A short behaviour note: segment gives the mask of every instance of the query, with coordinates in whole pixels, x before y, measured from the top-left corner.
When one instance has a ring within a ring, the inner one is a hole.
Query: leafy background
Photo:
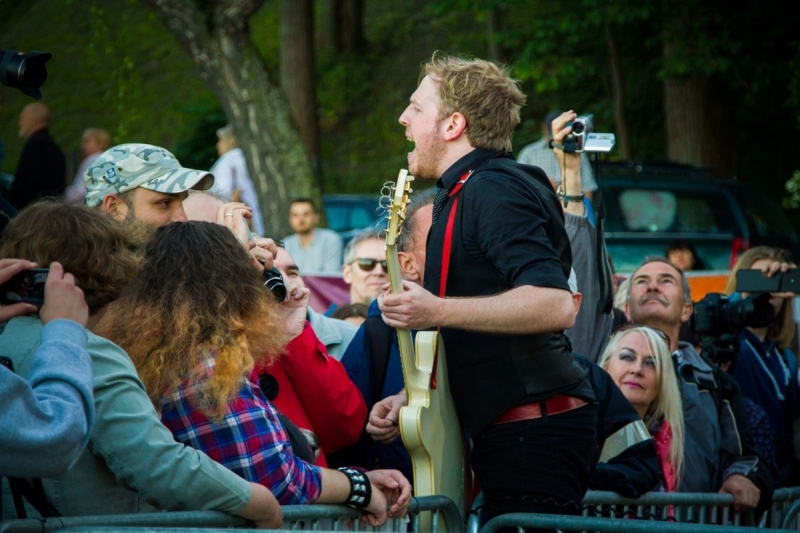
[[[678,55],[665,61],[661,43],[667,33],[663,20],[672,4],[664,1],[577,0],[569,4],[547,0],[366,0],[365,34],[369,45],[358,53],[332,54],[319,45],[315,67],[325,192],[374,193],[374,182],[393,178],[410,148],[397,121],[417,83],[419,67],[436,49],[459,55],[488,57],[487,16],[493,8],[502,15],[501,30],[493,37],[529,96],[523,119],[514,137],[515,151],[539,137],[539,119],[553,107],[595,113],[598,131],[613,131],[613,102],[604,26],[612,22],[617,30],[626,97],[625,104],[635,159],[666,160],[663,78],[698,73],[721,76],[736,95],[734,108],[740,179],[759,185],[777,200],[790,196],[783,186],[800,166],[800,50],[786,2],[744,1],[735,9],[720,0],[688,0],[682,4],[692,14],[677,30]],[[208,169],[215,159],[215,130],[226,122],[220,107],[177,42],[152,12],[137,0],[0,1],[0,48],[53,52],[43,93],[54,114],[51,130],[58,143],[76,159],[82,131],[89,126],[109,129],[115,143],[139,141],[164,146],[174,151],[185,165]],[[274,80],[278,77],[278,1],[268,0],[250,21],[251,36]],[[4,171],[12,174],[23,142],[16,133],[19,110],[32,100],[15,90],[0,87],[5,102],[0,117],[0,137],[5,145]],[[322,27],[323,1],[316,1],[316,28]],[[790,211],[794,221],[800,222],[796,211]]]

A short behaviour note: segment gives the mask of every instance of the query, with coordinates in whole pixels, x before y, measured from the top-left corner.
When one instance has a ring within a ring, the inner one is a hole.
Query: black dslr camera
[[[53,56],[49,53],[35,52],[23,53],[13,50],[0,50],[0,84],[10,87],[20,89],[23,93],[41,101],[42,96],[39,89],[46,80],[47,74],[45,64]]]
[[[275,268],[265,269],[263,273],[263,285],[269,289],[278,302],[282,302],[287,296],[287,289],[284,283],[281,272]]]
[[[693,332],[701,337],[703,346],[701,354],[706,356],[718,365],[735,360],[739,335],[742,329],[746,327],[757,328],[771,326],[774,321],[774,309],[770,302],[770,293],[753,294],[738,301],[730,301],[726,295],[715,293],[709,293],[705,297],[695,304],[690,323]]]

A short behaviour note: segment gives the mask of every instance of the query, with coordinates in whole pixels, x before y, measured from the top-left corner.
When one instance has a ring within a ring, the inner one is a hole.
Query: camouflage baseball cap
[[[180,193],[190,189],[207,190],[213,185],[214,176],[205,171],[183,168],[173,154],[163,148],[147,144],[131,143],[113,147],[99,155],[85,171],[84,176],[87,191],[86,196],[86,204],[91,207],[99,205],[107,194],[119,194],[138,187],[164,193]]]

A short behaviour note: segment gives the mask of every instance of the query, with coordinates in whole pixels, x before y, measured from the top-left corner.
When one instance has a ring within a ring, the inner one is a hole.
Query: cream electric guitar
[[[437,331],[418,331],[415,347],[410,330],[396,329],[408,402],[399,412],[399,426],[403,442],[411,456],[414,475],[414,496],[443,495],[454,501],[458,507],[463,522],[466,504],[465,495],[469,490],[466,473],[466,454],[464,432],[458,419],[450,390],[443,341]],[[402,292],[402,275],[398,259],[396,241],[402,230],[412,177],[405,170],[401,170],[392,197],[386,241],[386,255],[392,294]],[[430,513],[422,513],[421,531],[431,531]],[[463,524],[446,526],[451,530],[463,530]]]

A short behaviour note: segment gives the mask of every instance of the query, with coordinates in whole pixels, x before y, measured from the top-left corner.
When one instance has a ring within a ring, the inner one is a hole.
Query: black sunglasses
[[[360,269],[368,272],[373,270],[377,264],[380,264],[384,272],[387,272],[387,260],[378,260],[370,258],[356,258],[353,262],[357,263]]]
[[[650,326],[646,326],[642,324],[634,323],[628,323],[623,325],[616,330],[613,335],[614,336],[622,332],[638,328],[646,328],[651,330],[657,334],[666,343],[668,348],[670,347],[670,337],[663,331],[657,328]]]

